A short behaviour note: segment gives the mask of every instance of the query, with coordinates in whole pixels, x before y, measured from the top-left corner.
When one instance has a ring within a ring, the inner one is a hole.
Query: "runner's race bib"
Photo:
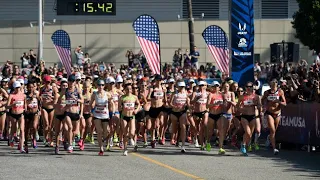
[[[207,99],[203,98],[201,98],[197,100],[197,103],[202,104],[206,104],[207,103]]]
[[[249,106],[249,105],[253,105],[253,103],[254,105],[253,100],[246,100],[245,102],[244,100],[244,105]]]
[[[16,101],[16,102],[15,106],[18,107],[19,105],[19,107],[24,105],[24,101]]]
[[[134,109],[135,103],[124,103],[124,108],[130,110],[130,109]]]
[[[279,97],[278,96],[270,95],[266,98],[270,101],[274,101],[279,99]]]
[[[213,104],[218,105],[219,105],[223,104],[223,100],[214,100]]]
[[[77,104],[77,101],[75,100],[67,100],[64,102],[68,105],[73,105]]]

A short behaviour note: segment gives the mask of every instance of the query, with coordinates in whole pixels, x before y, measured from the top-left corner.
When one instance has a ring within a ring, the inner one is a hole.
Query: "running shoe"
[[[69,146],[68,149],[68,153],[72,153],[73,151],[73,146]]]
[[[14,146],[14,140],[13,139],[9,141],[9,146],[13,148]]]
[[[209,153],[211,150],[211,144],[210,143],[206,143],[206,149]]]
[[[114,135],[113,141],[114,143],[118,143],[119,140],[116,133]]]
[[[218,154],[223,155],[227,152],[222,148],[220,148],[218,152]]]
[[[54,147],[54,143],[51,141],[50,143],[50,147]]]
[[[181,153],[185,153],[186,151],[184,146],[181,146]]]
[[[35,136],[37,142],[38,140],[39,142],[40,137],[38,133],[38,131],[36,131],[36,138]]]
[[[188,136],[187,139],[189,143],[192,143],[192,139],[191,136]]]
[[[279,150],[278,149],[274,149],[274,151],[273,149],[274,155],[278,155],[279,154]]]
[[[28,149],[28,145],[25,145],[24,148],[25,152],[28,153],[29,153]]]
[[[204,145],[201,145],[200,150],[205,150],[205,149]]]
[[[59,154],[59,147],[57,145],[55,148],[55,153],[56,155]]]
[[[254,148],[257,152],[260,148],[258,143],[257,143],[254,144]]]
[[[19,144],[18,142],[17,150],[21,150],[20,142]]]
[[[243,155],[246,156],[247,156],[247,152],[245,146],[243,145],[242,144],[240,150]]]
[[[198,142],[198,139],[195,139],[194,143],[195,141],[194,146],[197,148],[201,147],[200,146]]]
[[[1,132],[0,135],[0,140],[4,140],[3,134]]]
[[[80,145],[79,149],[82,151],[83,151],[85,146],[84,143],[83,139],[82,139],[79,141],[80,143],[79,147]]]
[[[108,142],[106,146],[106,151],[110,151],[110,144]]]
[[[252,145],[250,145],[252,144],[248,145],[248,151],[251,152],[252,152]]]
[[[148,145],[148,142],[144,142],[143,148],[144,147],[145,149]]]
[[[65,141],[63,141],[64,150],[67,150],[68,148],[68,143]]]
[[[113,147],[113,137],[111,137],[109,141],[110,148],[111,147]]]
[[[36,139],[33,139],[32,144],[32,146],[35,150],[38,146],[37,145],[37,143]]]
[[[128,151],[126,149],[123,153],[124,156],[127,156],[128,155]]]
[[[120,141],[120,146],[119,144],[120,149],[123,149],[124,147],[123,143],[124,142]]]
[[[77,144],[79,146],[81,146],[83,143],[83,139],[80,139]]]
[[[269,136],[268,134],[267,139],[265,143],[265,147],[267,148],[270,147],[271,142],[270,141],[270,134]]]
[[[26,154],[26,151],[23,149],[21,149],[20,152],[22,154]]]
[[[80,135],[76,135],[74,140],[77,144],[80,140]]]
[[[86,135],[85,142],[87,143],[91,142],[91,137],[88,135]]]
[[[94,140],[94,136],[92,134],[90,141],[91,144],[95,144]]]
[[[138,145],[135,145],[134,150],[136,153],[138,149]]]
[[[156,140],[153,140],[151,143],[151,147],[154,148],[156,147]]]
[[[172,139],[170,143],[171,145],[175,145],[176,144],[175,140]]]
[[[43,142],[45,147],[49,147],[49,144],[45,139],[44,142]]]
[[[75,143],[75,139],[72,143],[72,147],[75,147],[76,141]]]
[[[130,141],[130,146],[134,146],[135,144],[134,140],[133,139],[130,139],[129,143]]]
[[[98,154],[99,156],[103,156],[104,154],[104,152],[100,150]]]

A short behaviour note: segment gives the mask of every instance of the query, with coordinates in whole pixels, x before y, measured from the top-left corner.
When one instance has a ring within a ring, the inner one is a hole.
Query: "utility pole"
[[[42,59],[43,61],[43,0],[39,0],[39,17],[38,21],[39,35],[38,33],[39,37],[39,48],[38,61],[39,63]]]
[[[188,0],[187,6],[188,10],[188,21],[189,35],[190,51],[190,53],[193,53],[194,51],[195,42],[194,41],[194,21],[192,9],[192,0]]]

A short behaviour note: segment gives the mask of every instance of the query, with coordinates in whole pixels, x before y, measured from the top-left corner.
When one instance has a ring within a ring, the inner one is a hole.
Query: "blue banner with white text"
[[[253,6],[254,0],[232,0],[231,11],[231,38],[232,60],[232,78],[240,84],[238,85],[243,85],[249,81],[253,81],[254,69],[254,13]]]

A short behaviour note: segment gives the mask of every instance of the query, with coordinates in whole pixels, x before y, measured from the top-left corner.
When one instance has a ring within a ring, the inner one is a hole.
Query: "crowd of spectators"
[[[299,103],[307,101],[313,101],[320,102],[320,94],[319,87],[320,73],[319,69],[320,64],[318,55],[313,64],[309,64],[303,59],[296,63],[285,63],[287,62],[271,63],[267,62],[263,63],[255,62],[254,69],[255,72],[254,76],[257,93],[261,92],[261,90],[270,80],[275,79],[279,80],[279,85],[284,91],[288,102],[293,103]],[[130,77],[136,77],[140,75],[151,77],[152,73],[149,68],[145,57],[141,49],[137,54],[131,50],[126,51],[125,57],[129,63],[121,65],[118,70],[114,64],[107,64],[104,62],[96,62],[91,60],[89,53],[83,53],[81,46],[78,46],[74,51],[76,58],[76,64],[72,70],[81,72],[88,77],[93,75],[105,77],[114,74],[124,74]],[[165,63],[163,66],[163,75],[166,77],[172,77],[188,79],[191,78],[196,79],[200,78],[205,79],[215,78],[221,81],[228,79],[228,75],[220,71],[211,63],[199,66],[199,61],[201,61],[201,56],[196,46],[194,52],[190,53],[188,49],[184,51],[180,48],[175,51],[173,56],[172,63]],[[46,66],[44,60],[38,63],[36,54],[32,49],[27,53],[23,53],[21,57],[21,65],[16,64],[8,60],[2,67],[2,77],[23,76],[35,75],[40,77],[43,74],[49,74],[55,76],[59,73],[66,74],[64,67],[58,67],[57,63],[52,66]]]

